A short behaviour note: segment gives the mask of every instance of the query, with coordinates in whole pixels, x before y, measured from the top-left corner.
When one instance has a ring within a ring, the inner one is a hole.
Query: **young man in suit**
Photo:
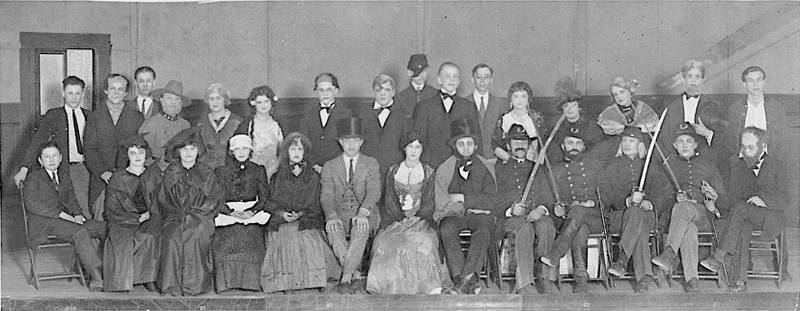
[[[465,118],[476,125],[481,124],[478,120],[478,111],[474,105],[463,98],[455,95],[460,81],[460,68],[452,62],[444,62],[439,68],[437,80],[442,88],[438,95],[421,102],[416,107],[414,113],[414,129],[422,133],[426,140],[426,149],[422,156],[422,161],[436,168],[452,154],[453,150],[448,143],[450,135],[450,126],[453,121]],[[482,154],[482,139],[480,128],[475,128],[475,143],[477,147],[476,154]]]
[[[85,218],[77,203],[68,168],[61,166],[62,156],[60,149],[55,141],[46,141],[37,148],[39,167],[33,169],[25,182],[23,189],[25,207],[28,214],[28,223],[30,230],[29,242],[31,247],[38,245],[46,241],[48,235],[53,235],[60,239],[74,242],[78,254],[83,265],[91,277],[90,290],[102,290],[103,277],[101,267],[101,261],[91,239],[103,237],[105,233],[106,223]]]
[[[39,156],[37,148],[46,141],[51,140],[64,147],[65,155],[61,158],[63,168],[68,170],[78,204],[83,216],[89,219],[93,218],[89,208],[89,172],[85,164],[84,147],[84,142],[86,122],[90,111],[81,107],[83,101],[85,82],[76,76],[69,76],[62,81],[64,103],[64,107],[49,109],[41,119],[35,130],[19,171],[13,178],[18,187],[26,178],[29,168],[33,168]]]
[[[363,110],[359,116],[364,121],[364,149],[363,153],[376,158],[380,166],[381,176],[383,176],[390,166],[402,161],[404,157],[399,145],[400,139],[410,128],[410,120],[403,106],[396,104],[394,100],[395,88],[395,80],[388,75],[382,74],[373,79],[373,88],[375,101],[371,110]]]
[[[133,106],[125,103],[123,98],[127,95],[129,88],[129,81],[124,75],[112,73],[105,79],[105,88],[106,100],[104,104],[98,106],[87,118],[85,141],[86,161],[90,173],[89,196],[89,208],[93,215],[93,204],[104,189],[116,168],[124,168],[127,164],[127,152],[118,146],[122,140],[136,134],[143,121],[143,116]]]
[[[155,115],[158,115],[161,111],[161,105],[157,98],[150,95],[155,85],[156,73],[153,68],[146,66],[141,66],[134,71],[134,76],[137,92],[136,103],[137,109],[143,116],[145,120],[146,120]],[[191,104],[188,101],[186,105]]]
[[[472,71],[472,81],[475,87],[471,95],[464,98],[476,107],[478,114],[478,119],[480,126],[482,142],[485,142],[482,147],[482,155],[488,159],[494,159],[496,157],[490,143],[495,126],[502,113],[509,109],[509,101],[505,98],[496,96],[489,91],[493,81],[493,69],[486,64],[480,63],[475,66]]]
[[[414,110],[417,104],[435,96],[438,90],[426,83],[429,65],[425,54],[412,54],[407,65],[407,72],[410,79],[409,86],[397,94],[396,100],[399,105],[403,107],[408,114],[409,119],[413,116]]]
[[[380,222],[380,217],[376,205],[381,197],[381,183],[378,160],[359,152],[363,142],[361,118],[350,117],[336,121],[337,137],[343,151],[340,155],[326,162],[321,173],[321,190],[320,201],[326,217],[326,231],[329,242],[343,269],[338,290],[344,293],[365,293],[366,280],[359,270],[368,239],[373,231],[377,229]],[[348,231],[350,235],[349,243],[346,238]]]
[[[319,105],[310,105],[304,113],[299,126],[299,132],[307,136],[311,142],[313,149],[307,153],[307,161],[317,173],[320,173],[323,165],[341,151],[339,144],[336,137],[336,126],[337,120],[344,119],[351,117],[351,112],[345,107],[341,105],[337,105],[335,101],[339,91],[339,82],[335,75],[331,73],[322,73],[315,77],[314,84],[314,90],[318,97],[319,101]]]

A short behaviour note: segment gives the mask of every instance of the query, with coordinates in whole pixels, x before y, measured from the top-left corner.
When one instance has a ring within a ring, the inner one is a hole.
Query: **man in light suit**
[[[363,110],[359,116],[364,122],[364,147],[363,153],[376,158],[380,166],[381,177],[383,176],[390,166],[403,160],[403,154],[400,149],[399,142],[401,138],[410,128],[410,119],[404,107],[395,103],[394,97],[395,91],[395,82],[393,78],[382,73],[373,80],[373,89],[375,96],[375,101],[371,109]]]
[[[329,242],[343,269],[338,291],[344,293],[364,293],[366,282],[359,269],[368,239],[373,231],[377,229],[380,222],[380,217],[376,205],[381,196],[381,184],[378,160],[360,153],[360,148],[363,142],[362,135],[362,122],[360,118],[352,117],[336,121],[337,136],[343,151],[340,155],[326,162],[321,171],[321,190],[320,201],[326,217],[326,231]],[[350,242],[345,238],[350,232]]]
[[[495,125],[501,114],[509,108],[509,103],[507,99],[502,97],[498,97],[489,92],[493,79],[493,69],[486,64],[480,63],[473,68],[472,73],[472,79],[475,89],[471,95],[464,98],[475,106],[478,111],[478,117],[481,133],[482,147],[482,154],[485,158],[490,160],[496,158],[494,151],[490,144]]]
[[[142,114],[145,120],[146,120],[155,115],[158,115],[161,111],[161,105],[157,98],[151,97],[151,92],[155,84],[156,76],[154,69],[148,66],[141,66],[134,71],[134,78],[137,91],[137,95],[135,103],[138,111]],[[186,105],[191,104],[188,101]]]

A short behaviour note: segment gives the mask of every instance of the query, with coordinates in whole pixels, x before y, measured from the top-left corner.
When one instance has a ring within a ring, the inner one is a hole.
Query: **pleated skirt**
[[[261,271],[261,286],[264,293],[283,291],[325,287],[329,277],[334,278],[341,274],[341,270],[334,256],[321,231],[316,229],[298,230],[298,223],[282,224],[277,231],[268,232],[267,245],[265,257]]]

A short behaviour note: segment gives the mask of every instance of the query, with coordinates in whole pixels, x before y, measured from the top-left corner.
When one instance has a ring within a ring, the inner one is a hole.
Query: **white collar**
[[[394,102],[393,103],[393,99],[388,105],[384,106],[382,106],[376,102],[374,102],[373,107],[373,109],[388,108],[392,106]]]

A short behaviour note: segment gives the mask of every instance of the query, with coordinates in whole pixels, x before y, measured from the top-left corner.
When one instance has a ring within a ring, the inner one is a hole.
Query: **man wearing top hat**
[[[715,218],[717,230],[722,230],[721,216],[727,216],[730,206],[715,204],[717,200],[725,196],[725,190],[722,179],[713,158],[708,155],[698,152],[698,145],[703,141],[704,137],[696,133],[695,129],[689,122],[679,123],[674,136],[676,137],[673,146],[677,152],[677,157],[669,157],[668,162],[678,182],[680,191],[676,192],[672,189],[675,201],[669,200],[672,205],[670,221],[664,251],[651,261],[663,270],[668,271],[672,269],[676,255],[680,250],[685,282],[685,291],[690,292],[699,292],[698,269],[698,232],[710,232],[713,228],[711,223]]]
[[[160,111],[150,118],[146,119],[137,132],[145,135],[144,138],[150,147],[151,153],[148,158],[146,164],[156,163],[163,172],[167,168],[168,160],[165,156],[164,145],[175,135],[179,132],[190,127],[190,123],[186,120],[179,116],[180,111],[191,103],[189,98],[183,95],[183,84],[175,80],[170,80],[164,88],[155,90],[150,93],[151,97],[156,98],[160,101]]]
[[[344,106],[336,103],[336,97],[339,91],[339,84],[338,79],[333,73],[321,73],[314,78],[314,91],[318,97],[319,101],[319,105],[309,105],[300,121],[299,128],[299,132],[307,136],[314,147],[307,155],[307,161],[316,172],[320,173],[324,164],[341,151],[340,147],[336,137],[336,128],[337,120],[347,118],[351,116],[351,112]]]
[[[516,291],[525,294],[535,293],[535,281],[534,269],[537,258],[534,254],[534,241],[538,236],[539,240],[535,252],[540,256],[547,253],[555,239],[556,231],[552,218],[544,217],[548,212],[544,207],[534,208],[539,205],[533,202],[541,199],[541,195],[530,195],[526,204],[518,204],[526,187],[527,181],[533,168],[536,155],[535,148],[531,148],[532,141],[522,125],[514,124],[509,129],[507,150],[511,151],[512,159],[506,162],[497,161],[495,165],[497,180],[499,204],[504,207],[509,207],[505,212],[504,230],[514,234],[516,263]],[[543,293],[552,293],[557,291],[554,285],[555,275],[545,275],[544,272],[556,272],[548,269],[539,273],[539,285]],[[537,194],[549,188],[547,181],[546,171],[541,166],[536,175],[532,194]]]
[[[340,155],[325,162],[321,172],[321,190],[320,201],[326,217],[326,231],[329,242],[343,269],[338,290],[344,293],[363,293],[367,282],[359,270],[368,239],[373,231],[377,229],[380,222],[379,213],[375,207],[381,196],[381,183],[378,160],[360,153],[362,142],[362,119],[354,117],[336,120],[337,137],[343,151]],[[350,234],[349,243],[346,237]]]
[[[558,184],[558,192],[562,202],[558,202],[550,191],[545,191],[542,195],[552,195],[547,205],[540,206],[548,209],[548,213],[556,217],[565,218],[553,246],[540,260],[551,269],[555,269],[561,257],[565,255],[568,250],[572,251],[573,268],[576,283],[573,289],[573,293],[587,293],[588,276],[586,262],[588,234],[592,232],[602,232],[602,222],[596,190],[601,172],[600,162],[584,152],[586,146],[581,132],[569,132],[563,139],[561,146],[563,153],[563,162],[552,165],[552,172]]]
[[[436,207],[433,217],[439,224],[440,238],[444,248],[449,270],[457,292],[472,294],[477,293],[478,273],[482,270],[490,245],[494,238],[494,232],[497,218],[503,217],[504,207],[495,204],[496,190],[494,167],[489,161],[476,154],[479,133],[477,122],[470,118],[461,118],[449,123],[451,136],[447,143],[455,151],[436,169],[435,190]],[[470,248],[465,259],[461,247],[459,233],[465,229],[471,230]]]
[[[404,108],[410,119],[413,115],[416,104],[433,97],[437,94],[438,90],[426,83],[429,65],[425,54],[412,54],[407,65],[407,72],[410,79],[410,86],[398,93],[396,99],[397,103]]]

